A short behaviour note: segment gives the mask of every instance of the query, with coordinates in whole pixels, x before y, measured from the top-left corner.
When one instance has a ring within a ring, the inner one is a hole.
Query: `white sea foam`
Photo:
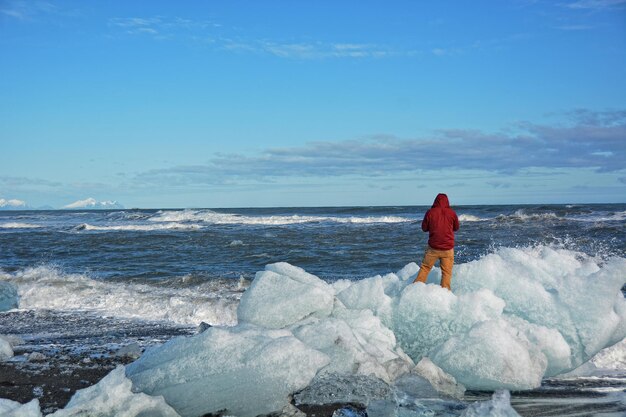
[[[0,228],[11,229],[21,229],[36,228],[40,228],[43,226],[28,223],[12,222],[6,222],[8,223],[4,223],[0,224]]]
[[[462,214],[458,216],[460,222],[472,222],[483,221],[487,220],[474,215],[468,214]]]
[[[390,223],[399,223],[412,221],[414,220],[406,217],[392,216],[366,216],[362,217],[356,216],[345,217],[335,216],[312,216],[290,215],[254,216],[249,216],[227,213],[220,213],[209,210],[183,210],[179,211],[160,211],[148,220],[158,222],[202,222],[212,224],[237,224],[260,225],[282,225],[327,222],[357,224]]]
[[[170,230],[198,230],[203,228],[203,226],[196,224],[186,224],[173,222],[171,223],[147,224],[119,225],[108,225],[104,226],[92,225],[85,223],[75,227],[75,230],[96,231],[147,231]]]
[[[619,212],[607,212],[593,213],[582,215],[569,217],[568,219],[571,220],[585,222],[609,222],[622,221],[626,220],[626,211]]]
[[[561,218],[557,214],[552,212],[536,213],[528,213],[525,209],[521,209],[516,211],[512,214],[506,215],[503,214],[496,216],[496,220],[503,221],[510,221],[519,222],[534,221],[557,220]]]
[[[214,325],[232,325],[236,323],[236,308],[241,292],[239,282],[223,283],[223,288],[217,291],[213,282],[182,288],[174,288],[144,284],[132,284],[92,279],[82,274],[66,274],[53,267],[41,266],[18,271],[14,274],[0,273],[0,282],[5,281],[17,287],[18,308],[25,309],[84,310],[93,311],[107,315],[148,320],[165,320],[184,325],[195,325],[204,322]]]

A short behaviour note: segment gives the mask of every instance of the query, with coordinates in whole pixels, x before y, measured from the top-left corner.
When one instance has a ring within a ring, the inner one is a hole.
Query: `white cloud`
[[[241,181],[267,181],[281,177],[332,177],[343,176],[374,177],[418,171],[457,170],[478,170],[506,174],[533,168],[559,169],[563,168],[586,169],[607,172],[615,172],[626,169],[626,112],[592,112],[585,109],[569,113],[570,123],[550,125],[521,122],[514,126],[515,132],[505,131],[490,133],[477,130],[457,129],[440,130],[431,136],[409,139],[379,135],[357,140],[346,140],[335,142],[312,142],[301,146],[286,148],[271,148],[254,155],[216,154],[207,165],[180,166],[143,172],[135,177],[135,181],[142,184],[185,186],[195,184],[221,185]]]
[[[626,0],[580,0],[573,2],[565,4],[568,8],[575,9],[607,9],[626,5]]]

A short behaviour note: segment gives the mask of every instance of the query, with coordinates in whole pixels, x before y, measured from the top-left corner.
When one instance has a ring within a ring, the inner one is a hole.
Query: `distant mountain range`
[[[101,201],[99,202],[93,198],[88,198],[84,200],[79,200],[75,202],[62,207],[62,209],[110,209],[122,209],[124,208],[121,204],[116,201]]]
[[[0,210],[25,210],[32,209],[32,207],[28,206],[25,201],[20,200],[16,199],[0,199]]]
[[[60,209],[71,210],[92,210],[115,209],[124,209],[124,206],[116,201],[98,201],[91,197],[83,200],[79,200],[64,206]],[[48,205],[37,207],[33,207],[27,204],[25,201],[16,199],[4,199],[0,198],[0,210],[54,210],[55,208]]]

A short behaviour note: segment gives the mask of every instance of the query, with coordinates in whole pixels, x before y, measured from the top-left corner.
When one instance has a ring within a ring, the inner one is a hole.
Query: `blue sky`
[[[429,204],[438,191],[448,193],[453,204],[626,202],[626,0],[403,1],[36,1],[0,0],[0,198],[25,200],[29,205],[59,207],[80,199],[117,200],[127,207],[185,207],[391,205]]]

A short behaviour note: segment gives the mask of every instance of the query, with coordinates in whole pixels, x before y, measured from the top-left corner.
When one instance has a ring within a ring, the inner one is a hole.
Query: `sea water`
[[[177,335],[191,334],[202,321],[215,327],[213,339],[241,343],[253,349],[301,351],[296,348],[304,340],[303,355],[319,368],[300,370],[292,388],[299,391],[320,381],[343,381],[343,375],[372,376],[393,389],[397,400],[399,387],[412,386],[395,378],[402,373],[402,361],[418,362],[425,355],[471,389],[444,412],[457,416],[475,399],[489,399],[481,391],[502,388],[513,390],[511,402],[519,412],[534,416],[537,410],[569,409],[620,412],[623,399],[612,398],[626,387],[626,347],[623,342],[596,355],[603,347],[620,341],[610,339],[622,324],[616,317],[589,312],[602,321],[585,320],[584,310],[596,304],[586,303],[585,292],[610,299],[602,291],[606,287],[586,289],[589,283],[626,280],[626,205],[456,206],[462,228],[457,232],[452,298],[435,286],[407,286],[407,280],[420,261],[428,236],[419,228],[426,207],[267,208],[267,209],[115,210],[115,211],[0,211],[0,334],[19,335],[34,347],[52,354],[51,346],[71,345],[71,349],[97,350],[102,345],[135,343],[156,346]],[[422,412],[423,403],[403,387],[401,401],[370,397],[370,415],[380,410]],[[323,336],[343,335],[348,329],[364,352],[324,346]],[[258,283],[257,298],[245,294],[256,273],[270,267],[264,275],[271,303]],[[477,364],[476,356],[485,352],[505,365],[493,369]],[[279,264],[303,268],[312,279],[270,265]],[[288,331],[293,339],[276,344],[270,331]],[[311,291],[302,291],[303,279],[308,288],[317,288],[294,308],[294,297]],[[490,377],[490,372],[511,369],[510,379],[498,380]],[[481,345],[477,342],[495,333],[505,342]],[[287,380],[291,367],[273,369],[278,379]],[[361,373],[350,372],[341,365],[363,363]],[[298,276],[291,287],[270,286],[287,282],[284,277]],[[499,405],[508,394],[494,395],[493,404]],[[401,324],[415,320],[419,333]],[[275,385],[276,399],[287,394]],[[301,376],[318,373],[313,383]],[[438,270],[432,272],[430,282],[437,283]],[[253,298],[239,309],[241,298]],[[137,376],[133,382],[140,387],[143,382]],[[563,374],[586,361],[582,368]],[[250,322],[259,328],[243,328]],[[337,301],[348,309],[338,310]]]

